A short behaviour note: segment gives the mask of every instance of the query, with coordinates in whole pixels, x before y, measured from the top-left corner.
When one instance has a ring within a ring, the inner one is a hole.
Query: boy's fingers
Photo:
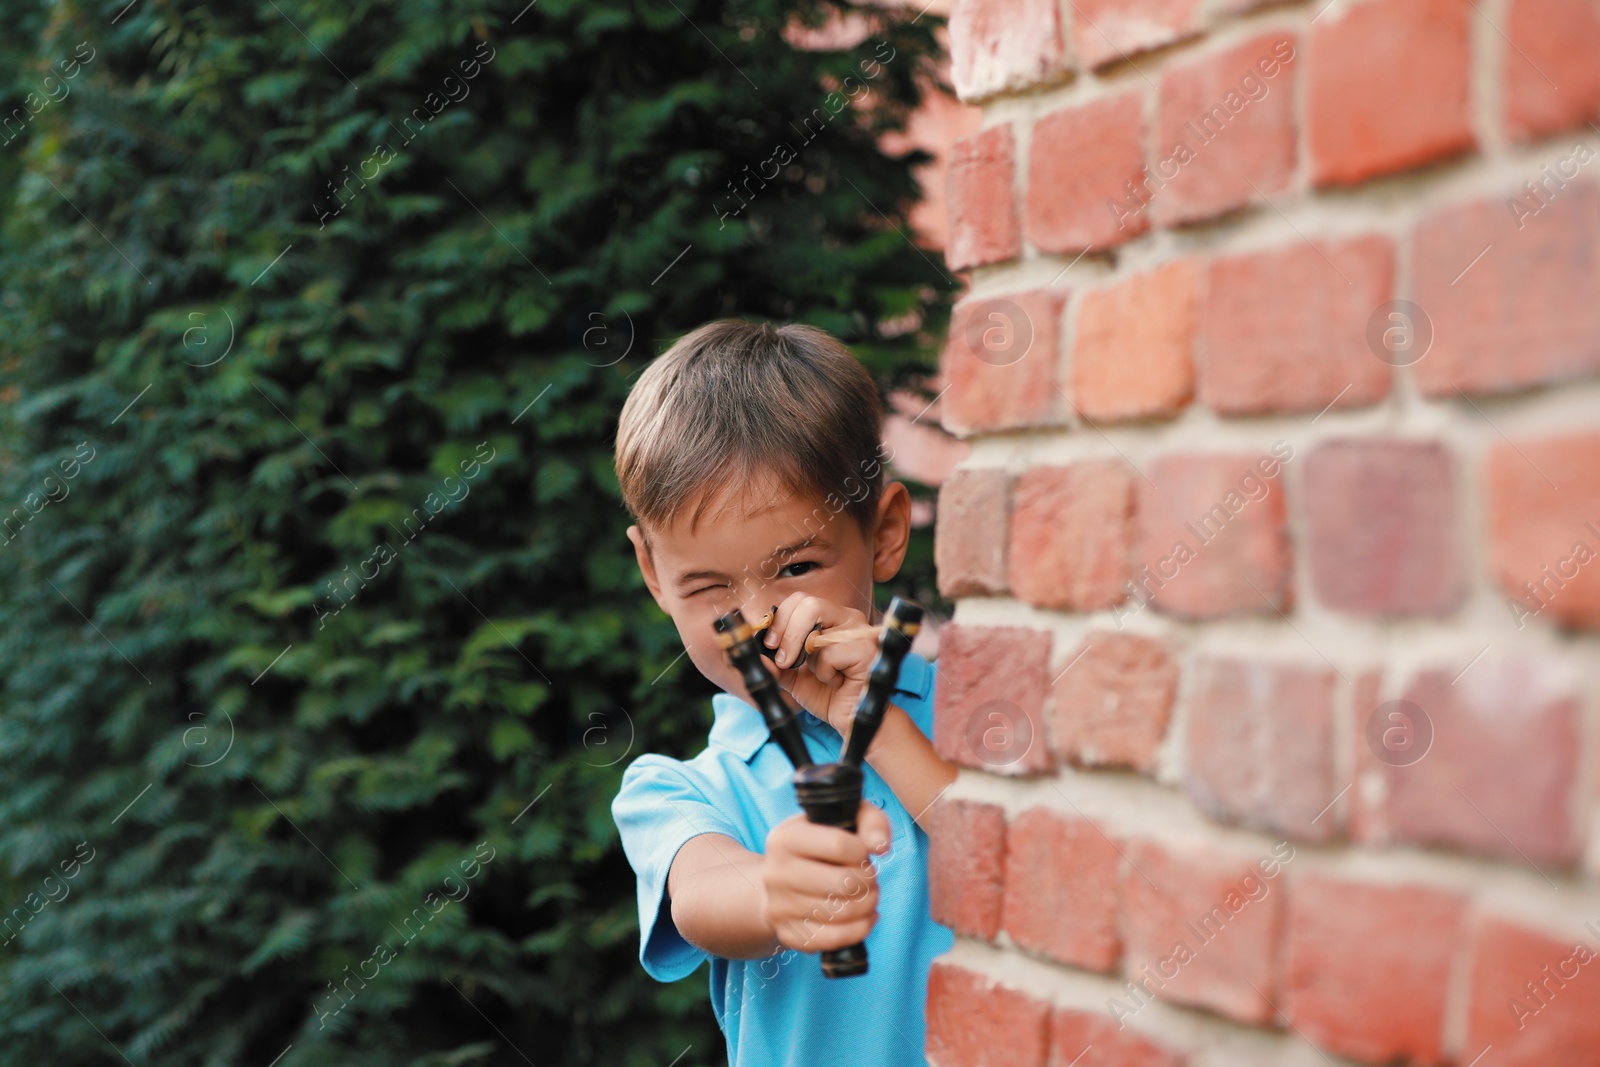
[[[876,922],[878,916],[874,914],[868,917],[843,923],[832,923],[819,927],[814,927],[802,921],[784,925],[784,944],[798,951],[814,953],[850,946],[864,941]]]
[[[830,924],[813,931],[806,931],[801,934],[801,951],[812,952],[820,952],[850,946],[864,941],[877,920],[875,916],[842,923]]]
[[[777,617],[782,627],[777,636],[777,643],[773,648],[772,657],[781,667],[792,667],[798,658],[807,636],[819,624],[827,625],[823,617],[830,603],[820,598],[800,593],[793,594],[779,606]],[[780,625],[775,620],[774,629]]]
[[[775,649],[781,640],[787,627],[791,624],[796,605],[808,598],[808,594],[797,592],[791,594],[775,607],[772,622],[763,636],[763,644],[769,649]]]
[[[778,665],[785,668],[793,666],[803,649],[805,641],[814,628],[838,626],[850,619],[850,610],[823,598],[795,592],[780,605],[772,629],[778,629],[777,643],[772,655]]]
[[[781,848],[791,855],[835,865],[854,865],[866,861],[869,854],[867,845],[860,836],[839,828],[806,822],[791,829],[781,839]]]
[[[858,867],[845,867],[804,859],[795,859],[784,865],[775,880],[774,889],[779,895],[787,895],[790,901],[811,901],[831,897],[835,914],[842,914],[847,907],[864,901],[875,906],[876,873],[869,861]]]
[[[891,824],[887,815],[882,809],[864,799],[860,804],[857,815],[857,835],[873,853],[887,852],[891,840]]]

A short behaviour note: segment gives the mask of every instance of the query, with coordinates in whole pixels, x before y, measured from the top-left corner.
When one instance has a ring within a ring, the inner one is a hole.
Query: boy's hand
[[[773,673],[780,687],[811,713],[827,722],[845,738],[867,682],[878,644],[876,634],[829,645],[809,654],[800,668],[792,667],[810,633],[820,625],[824,630],[866,628],[872,624],[864,613],[819,597],[796,592],[781,603],[763,641],[778,669]]]
[[[869,856],[889,851],[890,822],[881,808],[862,800],[857,815],[858,833],[809,822],[804,814],[796,814],[775,825],[768,835],[761,873],[764,919],[782,945],[803,952],[814,953],[853,945],[864,940],[877,920],[878,889],[875,870]]]

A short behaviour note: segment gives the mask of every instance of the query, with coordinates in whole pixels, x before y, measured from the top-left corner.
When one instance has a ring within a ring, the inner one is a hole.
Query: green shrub
[[[833,5],[772,0],[515,0],[505,3],[103,0],[46,7],[9,2],[0,74],[12,123],[1,136],[0,310],[0,902],[21,933],[0,935],[0,1064],[253,1064],[304,1065],[649,1064],[722,1062],[702,972],[665,987],[638,968],[635,888],[607,810],[630,751],[695,752],[709,723],[708,691],[636,576],[609,460],[615,417],[634,373],[678,333],[722,314],[811,322],[845,338],[888,386],[928,368],[954,283],[903,236],[919,152],[892,159],[876,147],[926,92],[933,18],[867,9],[868,39],[839,51],[799,51],[779,31],[791,17],[818,24]],[[797,152],[735,215],[727,183],[765,169],[785,141]],[[869,91],[831,113],[828,90],[878,55]],[[926,530],[906,580],[914,596],[931,597]]]

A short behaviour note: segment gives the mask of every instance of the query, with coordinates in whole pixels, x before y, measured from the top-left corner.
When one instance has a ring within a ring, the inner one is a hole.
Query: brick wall
[[[934,911],[959,937],[930,977],[928,1055],[934,1067],[1441,1063],[1498,1067],[1600,1064],[1600,264],[1600,8],[1593,0],[1332,0],[1262,5],[1232,0],[957,0],[950,20],[953,80],[984,120],[951,154],[947,259],[971,284],[951,323],[940,417],[972,450],[941,489],[937,523],[941,589],[959,604],[942,637],[936,745],[963,770],[934,813]]]

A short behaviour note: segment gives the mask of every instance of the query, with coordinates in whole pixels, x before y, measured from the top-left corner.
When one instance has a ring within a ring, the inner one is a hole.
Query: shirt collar
[[[732,751],[748,763],[771,736],[758,709],[726,692],[715,694],[712,698],[714,721],[707,741]],[[929,699],[934,676],[934,666],[916,652],[909,652],[902,663],[894,694],[922,701]],[[821,720],[803,710],[798,714],[801,719],[821,724]]]

